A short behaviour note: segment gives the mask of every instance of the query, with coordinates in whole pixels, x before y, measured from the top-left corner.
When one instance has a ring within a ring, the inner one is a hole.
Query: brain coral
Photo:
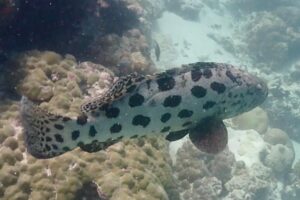
[[[261,134],[263,134],[267,131],[268,125],[269,122],[267,113],[262,108],[258,107],[248,112],[242,114],[236,117],[234,117],[232,121],[235,127],[236,126],[238,129],[243,130],[253,129],[255,130]]]
[[[159,138],[139,139],[120,142],[110,147],[106,150],[90,154],[77,149],[62,156],[46,160],[39,160],[26,153],[22,135],[22,129],[18,119],[18,102],[9,102],[5,104],[1,102],[0,131],[0,199],[18,200],[35,199],[60,199],[64,200],[75,199],[99,199],[124,200],[128,199],[167,200],[169,194],[178,197],[171,171],[170,160],[167,149],[167,144]],[[98,89],[97,96],[106,90],[113,80],[113,73],[101,66],[90,63],[82,63],[79,68],[75,58],[69,55],[63,57],[53,52],[41,52],[36,51],[25,54],[20,58],[19,63],[25,70],[25,75],[18,86],[19,90],[34,100],[41,102],[41,106],[53,112],[60,113],[70,116],[76,115],[78,108],[84,98],[95,92],[91,89]]]

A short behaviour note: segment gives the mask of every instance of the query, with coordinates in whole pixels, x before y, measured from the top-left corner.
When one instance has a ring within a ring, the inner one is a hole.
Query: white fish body
[[[81,108],[83,114],[74,119],[51,114],[46,112],[33,104],[24,96],[22,100],[21,116],[22,116],[28,150],[32,155],[38,158],[50,158],[71,150],[79,146],[85,151],[92,152],[100,150],[124,138],[133,138],[146,135],[162,134],[170,141],[177,140],[190,133],[190,137],[195,145],[202,150],[212,152],[202,145],[208,142],[216,145],[222,143],[219,150],[216,146],[216,151],[222,150],[227,143],[227,133],[221,119],[229,118],[250,110],[263,102],[267,95],[267,86],[261,79],[227,64],[213,63],[195,63],[186,65],[179,69],[172,69],[162,73],[148,76],[133,74],[120,78],[106,94],[100,97],[84,103]]]

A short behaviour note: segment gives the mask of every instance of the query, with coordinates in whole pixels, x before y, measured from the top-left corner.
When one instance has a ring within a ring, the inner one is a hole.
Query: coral
[[[271,0],[273,1],[268,0],[264,1],[256,0],[230,0],[226,2],[227,6],[231,8],[234,12],[239,12],[241,13],[259,11],[268,10],[273,10],[279,7],[283,7],[296,4],[295,3],[295,1],[291,0]]]
[[[191,20],[198,20],[199,16],[199,14],[203,6],[204,5],[200,2],[202,1],[192,0],[168,0],[167,2],[167,6],[169,10],[171,10],[185,18]]]
[[[270,128],[264,135],[263,137],[266,142],[272,145],[280,144],[285,145],[290,145],[291,143],[291,142],[288,135],[283,130],[275,128]]]
[[[0,188],[0,199],[7,199],[78,199],[82,198],[95,199],[109,199],[113,200],[124,199],[168,199],[168,193],[172,192],[171,196],[178,196],[170,165],[171,161],[168,152],[167,143],[161,138],[138,139],[119,142],[105,150],[94,153],[86,153],[79,149],[73,151],[52,159],[44,160],[36,159],[26,152],[22,135],[22,128],[18,120],[18,106],[16,102],[0,105],[1,110],[0,123],[0,142],[1,146],[0,163],[0,180],[2,184]],[[112,72],[102,66],[88,62],[78,64],[75,58],[70,55],[62,56],[53,52],[43,52],[33,51],[25,54],[18,60],[19,64],[26,71],[18,86],[19,91],[42,103],[39,105],[53,112],[69,116],[74,116],[78,114],[80,105],[85,97],[89,98],[94,95],[100,95],[107,90],[114,78]],[[51,86],[52,94],[46,102],[38,92],[34,93],[30,86],[33,81],[42,90],[46,87]],[[85,189],[90,190],[88,195],[81,191]],[[92,90],[95,85],[99,91]]]
[[[222,189],[222,182],[216,178],[214,177],[205,177],[201,179],[198,179],[194,182],[193,187],[191,190],[187,191],[183,194],[183,198],[186,200],[191,200],[195,199],[200,200],[210,200],[219,199],[221,195]]]
[[[262,158],[262,162],[268,167],[270,167],[273,171],[279,175],[282,174],[284,174],[291,169],[293,163],[295,158],[295,154],[294,149],[293,149],[281,144],[277,144],[275,145],[271,145],[268,149],[267,147],[265,155]]]
[[[228,181],[225,185],[225,187],[228,192],[227,196],[223,199],[234,199],[238,200],[247,199],[251,200],[258,199],[267,199],[268,196],[272,196],[272,192],[276,187],[276,183],[272,179],[272,174],[270,169],[260,164],[254,164],[249,170],[245,170],[239,171],[234,175],[232,179]]]
[[[296,174],[300,179],[300,160],[299,160],[294,164],[293,169],[294,174]]]
[[[282,1],[280,2],[288,5],[274,9],[262,9],[258,12],[255,12],[249,15],[244,16],[246,20],[239,32],[242,36],[242,39],[245,44],[244,49],[245,53],[251,58],[256,65],[260,65],[270,69],[280,71],[287,68],[294,61],[298,58],[298,54],[300,47],[300,33],[298,29],[299,21],[296,20],[300,18],[299,11],[299,3],[293,3],[286,1]],[[280,1],[268,3],[268,7],[275,6]],[[254,1],[247,1],[245,2],[258,3]],[[293,5],[297,4],[297,6]]]
[[[227,149],[220,153],[216,155],[210,155],[202,152],[197,149],[193,146],[189,140],[188,140],[178,149],[176,157],[176,162],[174,167],[175,171],[175,175],[179,183],[179,188],[181,191],[184,199],[218,199],[221,195],[222,189],[222,185],[232,178],[232,171],[235,165],[235,160],[233,154]]]
[[[258,107],[257,108],[238,116],[232,119],[233,124],[239,129],[244,130],[253,129],[260,133],[260,134],[264,134],[266,131],[268,127],[268,116],[267,114],[262,108]]]
[[[292,180],[290,184],[285,186],[283,191],[282,194],[282,199],[294,200],[298,200],[300,197],[300,181],[299,177]]]
[[[255,163],[259,163],[260,161],[260,152],[264,149],[266,145],[259,133],[253,130],[236,130],[229,128],[228,129],[229,135],[229,139],[228,144],[230,151],[235,154],[235,159],[238,161],[243,161],[245,165],[245,166],[250,167]]]
[[[146,38],[139,29],[133,29],[128,31],[121,36],[119,36],[116,34],[111,34],[98,38],[91,47],[91,57],[93,57],[95,61],[111,68],[117,75],[123,74],[127,74],[133,71],[146,74],[154,71],[154,67],[152,62],[150,60],[150,48]]]
[[[5,12],[13,12],[12,8],[19,11],[14,13],[14,18],[4,25],[0,32],[0,40],[3,50],[3,54],[10,54],[14,51],[20,51],[36,49],[48,49],[59,52],[66,53],[71,53],[81,58],[87,58],[89,54],[87,50],[88,45],[93,43],[93,39],[101,35],[113,33],[120,34],[140,24],[138,10],[132,9],[126,0],[113,0],[108,2],[104,0],[99,1],[95,0],[80,1],[74,0],[72,4],[65,2],[54,2],[50,0],[46,0],[42,3],[37,0],[33,0],[29,2],[25,0],[9,0],[13,3],[17,1],[17,5],[11,8],[6,8]],[[113,19],[114,23],[111,23]],[[0,20],[1,22],[2,14]]]

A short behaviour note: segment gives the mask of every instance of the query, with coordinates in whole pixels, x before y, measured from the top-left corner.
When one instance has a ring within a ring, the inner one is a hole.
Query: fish
[[[156,40],[153,40],[153,45],[156,58],[156,61],[159,61],[160,59],[160,53],[161,53],[159,44],[158,43]]]
[[[263,103],[268,96],[268,88],[266,83],[258,77],[229,64],[210,62],[199,62],[183,65],[179,68],[175,68],[151,75],[144,75],[133,73],[119,78],[107,92],[101,96],[87,100],[80,106],[80,114],[75,118],[54,114],[44,110],[24,96],[21,100],[20,116],[24,129],[25,141],[28,152],[35,157],[41,159],[56,157],[79,147],[84,151],[91,153],[103,150],[122,140],[146,136],[162,136],[169,141],[176,141],[188,135],[193,144],[200,150],[207,153],[214,154],[221,152],[226,146],[228,141],[227,129],[223,122],[224,119],[233,117],[250,110]]]

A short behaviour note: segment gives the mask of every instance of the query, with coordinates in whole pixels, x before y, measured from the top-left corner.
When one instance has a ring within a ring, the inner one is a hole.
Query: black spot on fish
[[[136,85],[132,85],[128,87],[126,91],[126,93],[130,93],[134,91],[135,90],[137,86]]]
[[[137,136],[139,135],[134,135],[129,138],[133,139],[139,137]]]
[[[57,145],[53,144],[52,143],[52,148],[56,150],[58,149]]]
[[[212,76],[212,73],[210,69],[204,69],[203,72],[203,76],[208,79],[209,78],[213,77]]]
[[[64,126],[60,124],[54,124],[54,127],[59,130],[63,130],[64,128]]]
[[[47,143],[48,142],[52,141],[52,138],[48,136],[46,138]]]
[[[173,89],[175,85],[175,81],[173,77],[171,76],[166,76],[162,77],[158,79],[157,80],[158,87],[160,91],[165,91]]]
[[[93,117],[99,117],[100,115],[100,113],[96,111],[93,110],[91,113]]]
[[[126,84],[126,86],[130,86],[132,84],[132,80],[130,78]]]
[[[87,116],[85,115],[81,115],[77,117],[77,124],[82,125],[82,126],[86,124],[87,122]]]
[[[146,82],[147,86],[148,91],[149,90],[151,85],[151,80],[147,80]]]
[[[62,121],[63,119],[63,123],[64,122],[70,121],[72,119],[68,117],[63,117]]]
[[[181,110],[178,114],[178,117],[181,118],[187,118],[192,116],[193,115],[193,111],[185,109]]]
[[[77,143],[77,147],[78,145],[81,149],[85,144],[81,141]]]
[[[80,134],[79,130],[76,130],[71,133],[72,137],[72,141],[73,140],[79,139],[77,138],[81,135]]]
[[[134,107],[142,105],[144,101],[144,97],[138,93],[137,93],[133,95],[132,95],[129,100],[129,103],[130,107]]]
[[[241,100],[238,100],[238,101],[231,104],[231,106],[236,107],[234,106],[241,105]]]
[[[171,141],[175,141],[181,139],[189,133],[189,129],[183,129],[183,130],[171,132],[166,136],[166,140]]]
[[[229,99],[230,98],[232,97],[232,93],[230,91],[228,94]]]
[[[178,106],[181,102],[181,96],[177,95],[171,95],[173,96],[168,96],[164,101],[163,103],[164,107],[174,107]]]
[[[106,103],[102,105],[97,105],[99,106],[99,110],[102,111],[104,111],[108,109],[109,105],[110,104]]]
[[[213,90],[215,91],[219,94],[224,93],[226,89],[226,86],[224,84],[216,82],[212,82],[210,86],[212,89]]]
[[[205,97],[205,96],[207,92],[208,91],[204,88],[200,86],[194,86],[191,90],[192,95],[196,97],[197,98],[201,98]]]
[[[47,143],[45,146],[47,151],[50,151],[51,149],[51,148]]]
[[[119,133],[122,129],[122,128],[121,124],[117,123],[116,123],[110,127],[110,131],[112,134],[117,133]]]
[[[169,131],[171,127],[169,126],[165,127],[161,130],[161,133],[168,132]]]
[[[93,137],[97,134],[97,132],[94,126],[92,125],[91,127],[90,125],[89,134],[92,138]]]
[[[226,75],[232,82],[236,83],[237,81],[236,77],[234,76],[230,70],[228,70],[226,71]]]
[[[212,108],[216,103],[217,102],[212,101],[208,101],[203,105],[203,109],[207,110],[208,109]]]
[[[144,127],[145,128],[150,122],[151,121],[149,117],[141,115],[137,115],[133,118],[132,123],[133,125],[137,126],[139,125]]]
[[[166,122],[171,118],[171,114],[170,113],[166,113],[162,115],[160,121],[161,119],[161,122],[165,123]]]
[[[66,152],[71,150],[70,149],[69,147],[68,147],[63,147],[62,150]]]
[[[106,110],[106,117],[110,118],[114,118],[118,117],[118,116],[120,112],[119,108],[113,107],[109,108]]]
[[[63,143],[64,141],[63,137],[59,134],[55,134],[54,136],[56,141],[60,143]]]
[[[51,131],[50,130],[48,127],[45,129],[45,133],[46,131],[47,133]]]
[[[143,76],[141,76],[137,78],[136,81],[136,82],[140,82],[146,78]]]
[[[194,68],[191,72],[191,79],[195,82],[199,80],[200,80],[201,76],[202,76],[202,72],[200,70],[196,70]]]
[[[53,115],[55,116],[52,116],[48,118],[50,121],[54,122],[60,119],[62,117],[58,115]]]
[[[191,125],[193,123],[191,121],[187,121],[189,122],[184,122],[186,123],[182,124],[182,127],[185,127]]]

